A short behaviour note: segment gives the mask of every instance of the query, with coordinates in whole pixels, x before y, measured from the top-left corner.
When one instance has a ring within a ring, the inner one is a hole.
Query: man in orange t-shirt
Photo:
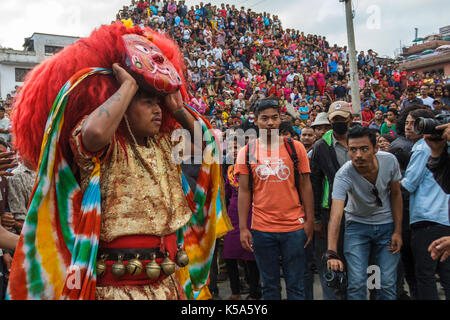
[[[281,300],[279,258],[281,255],[283,272],[286,284],[287,298],[293,300],[304,300],[304,290],[303,281],[305,265],[305,248],[312,239],[314,215],[312,188],[309,176],[310,172],[309,162],[305,148],[299,141],[293,141],[298,160],[299,182],[299,190],[295,187],[294,165],[284,143],[284,139],[278,135],[278,128],[281,122],[279,104],[278,99],[264,99],[257,104],[255,112],[256,118],[255,124],[259,127],[260,138],[250,142],[250,150],[249,159],[257,159],[250,162],[252,178],[252,191],[249,187],[249,172],[246,159],[248,145],[240,150],[235,167],[235,176],[239,175],[239,193],[238,202],[239,222],[241,243],[244,249],[254,252],[262,282],[263,298],[267,300]],[[252,194],[253,203],[251,231],[247,228],[247,219]]]

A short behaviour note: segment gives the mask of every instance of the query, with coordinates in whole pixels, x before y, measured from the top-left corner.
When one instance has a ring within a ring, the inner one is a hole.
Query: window
[[[63,47],[57,46],[47,46],[46,44],[45,49],[45,54],[49,54],[52,55],[56,53],[57,53],[63,49]]]
[[[15,81],[18,82],[23,82],[26,75],[31,69],[19,68],[15,68]]]

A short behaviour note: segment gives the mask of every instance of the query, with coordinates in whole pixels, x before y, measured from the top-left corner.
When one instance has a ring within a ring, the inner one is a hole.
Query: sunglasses
[[[382,202],[380,198],[379,197],[378,191],[376,187],[375,186],[372,190],[372,194],[376,197],[376,204],[378,207],[382,207]]]

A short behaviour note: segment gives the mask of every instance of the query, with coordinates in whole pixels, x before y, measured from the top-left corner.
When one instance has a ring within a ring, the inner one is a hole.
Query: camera
[[[325,282],[328,287],[336,289],[340,291],[345,291],[348,282],[347,281],[347,275],[345,271],[343,272],[338,271],[338,272],[332,270],[328,270],[324,275]]]
[[[414,124],[414,129],[417,134],[431,134],[440,136],[443,134],[443,130],[436,130],[436,127],[440,125],[446,124],[450,122],[450,113],[448,112],[443,112],[436,115],[434,119],[421,117],[417,119],[416,120]]]

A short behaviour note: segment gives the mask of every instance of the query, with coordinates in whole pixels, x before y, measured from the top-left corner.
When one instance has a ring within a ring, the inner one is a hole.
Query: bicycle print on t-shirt
[[[277,180],[270,180],[274,182],[280,182],[288,179],[290,175],[290,171],[289,167],[285,165],[284,161],[281,159],[265,159],[262,164],[256,167],[255,172],[256,176],[261,180],[268,180],[269,176],[274,176],[278,178]]]

